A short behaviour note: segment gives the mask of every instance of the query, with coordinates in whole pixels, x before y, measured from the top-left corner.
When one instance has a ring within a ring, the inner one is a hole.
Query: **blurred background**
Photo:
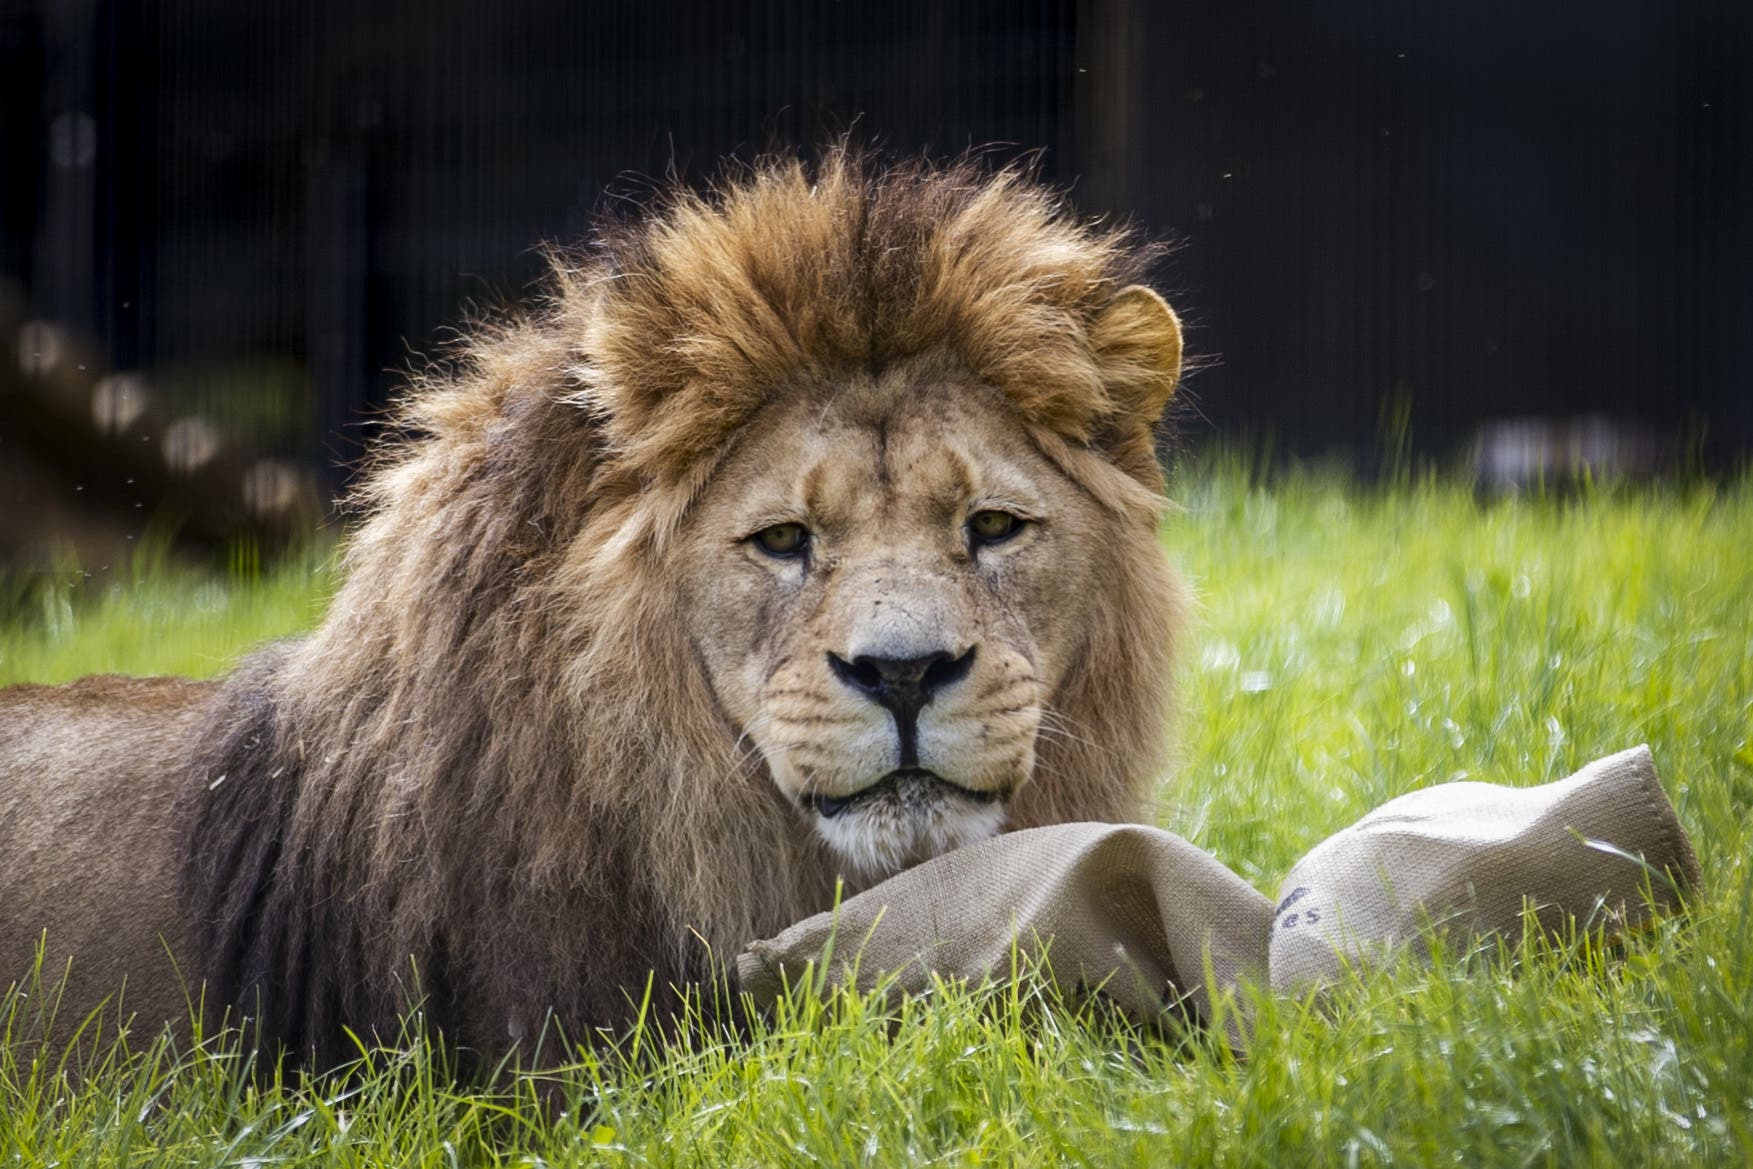
[[[580,236],[607,199],[634,198],[667,175],[701,180],[726,156],[819,143],[843,132],[898,151],[1032,153],[1086,214],[1124,217],[1177,246],[1158,273],[1206,366],[1190,383],[1189,442],[1234,439],[1278,458],[1337,457],[1369,475],[1412,456],[1459,468],[1493,491],[1580,473],[1643,476],[1730,469],[1753,452],[1753,7],[1741,2],[1610,0],[1587,4],[1344,2],[1187,4],[1108,0],[833,3],[408,0],[0,0],[0,560],[105,559],[148,535],[196,550],[275,546],[320,526],[402,376],[474,310],[530,297],[542,273],[538,244]]]

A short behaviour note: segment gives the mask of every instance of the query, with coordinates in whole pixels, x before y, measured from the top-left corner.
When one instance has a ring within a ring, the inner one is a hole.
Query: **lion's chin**
[[[804,802],[812,811],[816,831],[849,871],[847,875],[861,882],[874,882],[948,851],[994,836],[1002,828],[1007,812],[1006,802],[997,794],[973,792],[942,780],[928,772],[898,771],[850,798],[811,797]]]

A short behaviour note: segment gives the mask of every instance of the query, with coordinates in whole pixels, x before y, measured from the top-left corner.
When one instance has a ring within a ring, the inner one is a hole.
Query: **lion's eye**
[[[777,557],[791,557],[799,555],[807,548],[810,532],[800,523],[782,523],[765,528],[755,533],[753,539],[762,551]]]
[[[969,518],[968,526],[971,537],[978,544],[995,544],[1003,542],[1016,534],[1025,522],[1014,514],[999,510],[989,509],[976,512]]]

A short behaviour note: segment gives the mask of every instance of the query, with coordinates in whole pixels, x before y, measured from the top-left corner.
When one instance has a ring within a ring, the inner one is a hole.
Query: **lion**
[[[365,472],[336,596],[313,634],[257,652],[219,682],[101,678],[0,694],[0,977],[27,967],[39,943],[70,1018],[117,991],[134,1024],[188,1026],[192,1009],[246,1018],[294,1058],[341,1060],[355,1035],[391,1036],[411,1010],[466,1052],[527,1052],[547,1028],[577,1039],[626,1027],[639,1012],[671,1010],[688,987],[717,986],[737,950],[923,859],[1006,830],[1059,822],[1134,820],[1167,762],[1172,652],[1183,591],[1157,539],[1166,496],[1156,443],[1183,364],[1178,317],[1140,278],[1153,254],[1125,230],[1087,223],[1025,169],[875,160],[843,144],[809,162],[779,157],[731,170],[702,191],[674,189],[555,260],[545,301],[478,330],[450,366],[412,379],[396,432]]]

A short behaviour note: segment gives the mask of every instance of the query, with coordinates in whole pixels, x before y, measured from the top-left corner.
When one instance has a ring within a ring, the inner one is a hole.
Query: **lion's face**
[[[1079,647],[1080,607],[1091,596],[1112,524],[1093,499],[1040,454],[1003,396],[968,380],[919,366],[849,383],[831,395],[802,396],[770,406],[747,429],[706,491],[687,531],[689,627],[718,697],[749,749],[760,752],[775,783],[857,878],[875,878],[999,831],[1014,793],[1031,779],[1037,737],[1048,725],[1050,700]]]

